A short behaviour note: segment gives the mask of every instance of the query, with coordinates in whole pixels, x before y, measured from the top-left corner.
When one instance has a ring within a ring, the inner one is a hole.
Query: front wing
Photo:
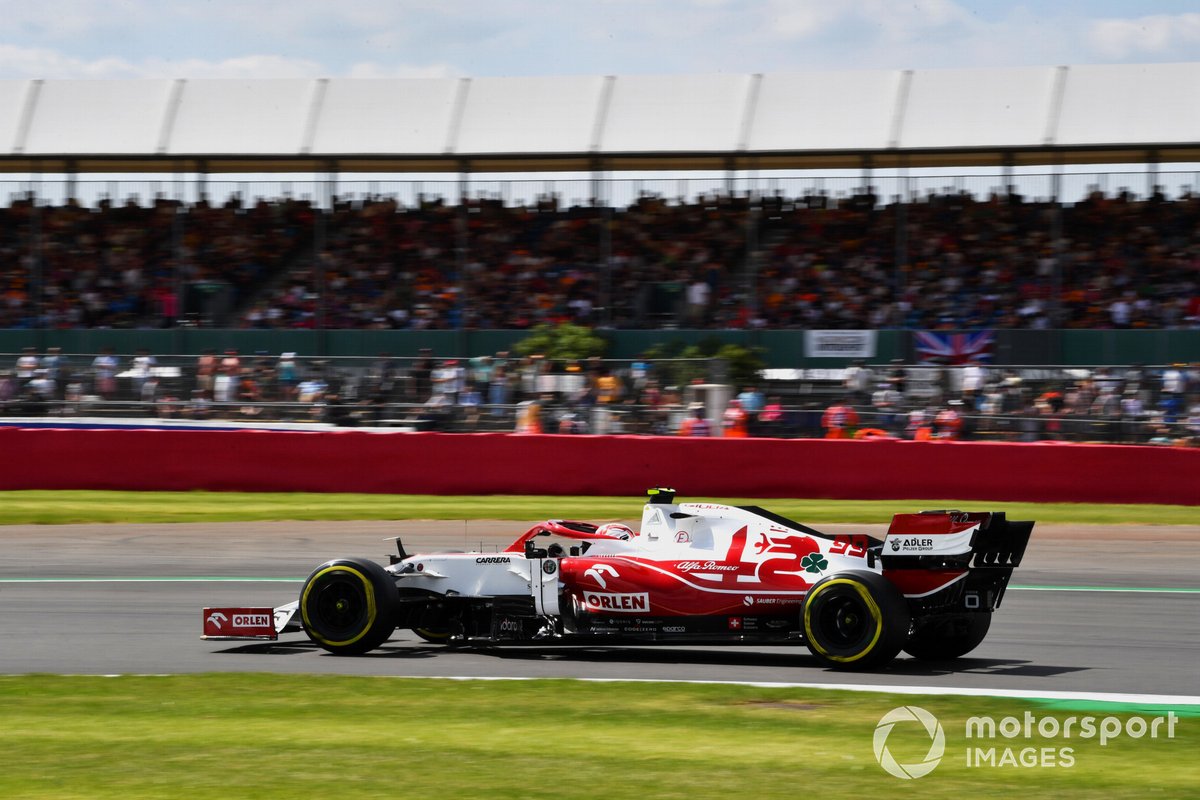
[[[263,607],[212,607],[203,609],[203,633],[201,638],[207,640],[277,640],[280,633],[302,630],[296,616],[298,601],[277,608]]]

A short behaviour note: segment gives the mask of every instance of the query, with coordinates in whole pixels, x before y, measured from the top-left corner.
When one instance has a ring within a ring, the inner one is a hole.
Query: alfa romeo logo
[[[925,709],[915,706],[905,706],[895,708],[885,714],[878,723],[873,736],[873,748],[876,759],[882,768],[891,775],[905,780],[920,778],[933,771],[939,763],[945,751],[945,736],[942,727],[936,717]],[[903,730],[912,728],[912,722],[921,727],[930,740],[929,748],[923,760],[912,763],[899,763],[888,749],[887,742],[895,727],[900,724]]]

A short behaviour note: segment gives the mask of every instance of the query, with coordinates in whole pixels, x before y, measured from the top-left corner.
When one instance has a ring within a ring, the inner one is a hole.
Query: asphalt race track
[[[526,527],[512,522],[418,522],[381,522],[19,526],[0,528],[0,673],[118,674],[248,671],[403,676],[558,677],[766,681],[953,687],[1040,692],[1077,691],[1200,696],[1200,526],[1039,527],[1013,584],[1033,588],[1010,590],[984,644],[951,670],[902,657],[882,672],[842,673],[819,667],[803,647],[449,648],[430,645],[401,630],[380,651],[358,658],[334,657],[312,646],[301,633],[270,644],[201,641],[201,608],[206,605],[278,605],[296,598],[302,578],[320,562],[336,556],[369,556],[383,561],[394,546],[383,538],[401,534],[409,550],[497,549]],[[828,530],[881,531],[869,526],[827,526]]]

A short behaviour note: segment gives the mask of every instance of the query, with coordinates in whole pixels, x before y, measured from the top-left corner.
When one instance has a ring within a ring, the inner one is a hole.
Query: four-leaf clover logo
[[[818,553],[814,553],[804,557],[801,561],[801,566],[805,567],[806,571],[812,573],[819,573],[828,567],[828,562],[822,554]]]

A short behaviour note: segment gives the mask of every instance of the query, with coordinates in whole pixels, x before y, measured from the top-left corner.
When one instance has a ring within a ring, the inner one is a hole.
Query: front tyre
[[[385,642],[395,630],[399,607],[399,597],[394,580],[378,563],[363,559],[339,559],[322,564],[305,580],[300,599],[300,610],[304,629],[312,641],[331,653],[342,655],[356,655],[370,651]]]
[[[959,658],[974,650],[983,640],[989,631],[992,616],[992,612],[975,612],[950,617],[917,629],[903,648],[905,652],[917,659],[925,661],[945,661]]]
[[[862,669],[885,664],[897,655],[908,637],[910,618],[906,602],[900,592],[880,574],[854,571],[828,576],[817,583],[808,591],[802,610],[802,622],[806,643],[810,651],[825,665],[838,669]]]

